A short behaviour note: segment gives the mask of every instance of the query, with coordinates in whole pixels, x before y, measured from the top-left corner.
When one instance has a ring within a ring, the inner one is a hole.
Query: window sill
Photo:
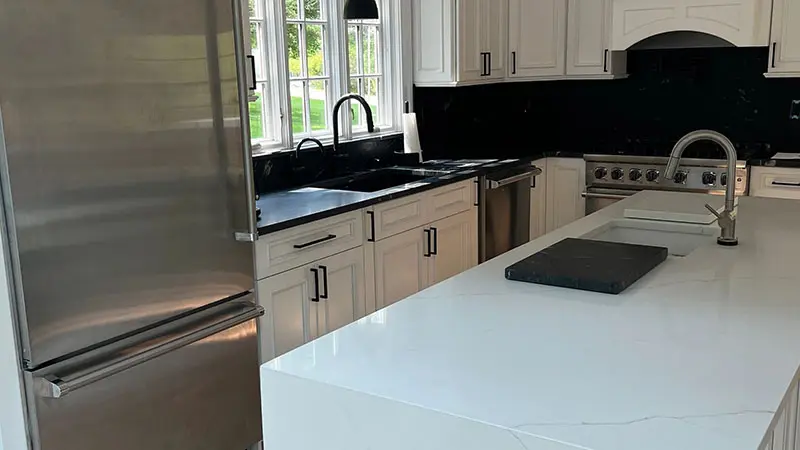
[[[356,142],[394,137],[404,133],[395,129],[389,130],[383,130],[373,133],[362,133],[349,140],[340,140],[340,144],[352,143]],[[280,148],[275,147],[271,148],[253,148],[251,157],[259,157],[277,155],[287,153],[293,153],[296,148]],[[333,143],[333,137],[319,139],[325,147],[330,147]],[[260,146],[262,142],[270,142],[261,140],[252,140],[252,146]],[[313,147],[309,144],[305,149]]]

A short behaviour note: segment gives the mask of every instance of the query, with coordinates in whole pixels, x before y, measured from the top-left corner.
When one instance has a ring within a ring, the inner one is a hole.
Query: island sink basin
[[[381,191],[390,188],[402,186],[409,183],[419,182],[429,178],[448,173],[450,173],[445,171],[437,171],[397,168],[387,168],[359,174],[315,184],[312,187],[368,193]]]
[[[618,219],[610,222],[582,236],[581,238],[610,242],[634,244],[654,246],[667,248],[669,255],[676,257],[685,257],[698,248],[704,246],[713,246],[719,233],[719,227],[715,225],[705,225],[674,223],[646,220],[624,219]]]

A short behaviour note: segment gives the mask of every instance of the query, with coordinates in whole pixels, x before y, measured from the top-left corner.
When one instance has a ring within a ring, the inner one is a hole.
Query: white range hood
[[[656,36],[662,47],[694,46],[684,38],[699,33],[719,38],[718,42],[738,46],[768,46],[772,0],[612,0],[612,50],[626,50],[640,42]],[[676,35],[676,42],[670,45],[669,41],[672,34]]]

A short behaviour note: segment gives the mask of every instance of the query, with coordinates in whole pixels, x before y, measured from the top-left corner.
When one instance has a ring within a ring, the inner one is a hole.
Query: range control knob
[[[614,168],[611,173],[611,178],[614,180],[621,180],[624,176],[624,171],[620,168]]]
[[[606,178],[606,177],[608,173],[607,169],[603,167],[597,167],[599,168],[595,169],[594,174],[595,178],[599,180]]]
[[[676,184],[685,184],[687,180],[688,176],[688,173],[684,171],[677,171],[673,179]]]
[[[657,182],[660,176],[660,172],[659,171],[654,169],[651,169],[647,171],[646,176],[647,181],[652,182]]]
[[[728,179],[727,174],[728,173],[723,173],[720,178],[720,182],[722,187],[727,186]]]
[[[630,170],[629,177],[630,180],[636,182],[640,181],[643,175],[642,170],[640,169],[635,168]]]
[[[716,185],[717,179],[717,174],[713,172],[704,172],[702,176],[702,181],[704,185],[712,186]]]

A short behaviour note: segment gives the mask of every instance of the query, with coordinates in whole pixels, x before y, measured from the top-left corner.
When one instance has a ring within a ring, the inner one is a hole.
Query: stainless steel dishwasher
[[[479,213],[479,262],[484,262],[526,243],[530,240],[531,200],[531,190],[535,185],[536,176],[540,175],[542,170],[525,161],[514,164],[502,162],[497,164],[497,170],[491,170],[478,179],[479,187],[478,199]]]

